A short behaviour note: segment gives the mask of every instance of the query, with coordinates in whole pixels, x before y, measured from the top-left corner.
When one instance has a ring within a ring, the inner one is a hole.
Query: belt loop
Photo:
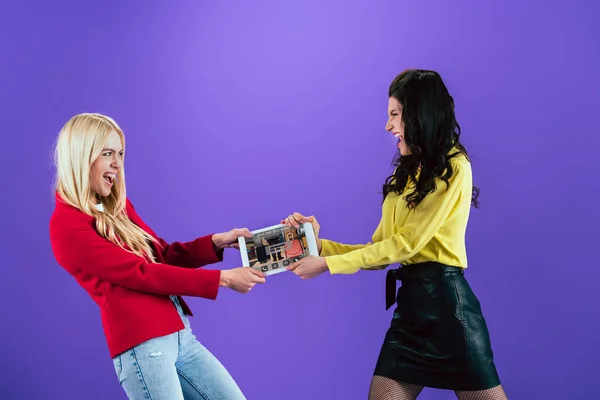
[[[396,270],[389,269],[386,275],[386,311],[396,302]]]

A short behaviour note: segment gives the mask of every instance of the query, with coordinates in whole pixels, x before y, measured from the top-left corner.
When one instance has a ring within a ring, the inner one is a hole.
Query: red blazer
[[[98,234],[94,227],[95,219],[62,201],[57,193],[55,209],[50,221],[50,236],[53,253],[57,261],[88,293],[99,307],[103,326],[111,358],[149,339],[173,333],[185,327],[169,295],[183,295],[200,297],[215,300],[219,291],[220,270],[196,269],[202,266],[223,261],[223,250],[214,251],[211,234],[186,243],[176,242],[169,244],[155,234],[136,213],[131,203],[127,200],[126,212],[131,221],[159,240],[163,249],[154,248],[158,263],[153,263],[126,251]],[[185,302],[178,297],[186,314],[193,315]]]

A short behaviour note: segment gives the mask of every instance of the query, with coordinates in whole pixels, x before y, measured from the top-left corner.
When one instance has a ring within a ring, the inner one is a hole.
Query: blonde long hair
[[[125,138],[122,130],[112,118],[104,115],[93,113],[83,113],[74,116],[66,123],[59,133],[55,148],[54,159],[56,170],[55,189],[64,202],[95,218],[97,233],[129,252],[156,262],[149,242],[157,243],[156,239],[134,224],[128,217],[126,213],[126,192],[124,166],[119,169],[116,181],[113,186],[110,195],[106,197],[95,196],[90,187],[90,172],[92,164],[99,156],[111,132],[116,131],[120,137],[123,149],[125,148]],[[100,211],[95,207],[98,202],[102,203],[104,211]],[[126,244],[129,249],[124,248]]]

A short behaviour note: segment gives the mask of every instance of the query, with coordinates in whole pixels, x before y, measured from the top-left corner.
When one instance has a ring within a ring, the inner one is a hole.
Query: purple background
[[[140,215],[167,240],[187,240],[208,233],[245,225],[252,229],[275,223],[294,210],[318,216],[324,237],[350,243],[368,242],[380,215],[380,190],[395,149],[392,138],[385,130],[388,85],[397,73],[412,66],[439,70],[455,99],[464,139],[472,155],[475,182],[481,187],[482,209],[473,212],[468,235],[470,266],[467,276],[481,301],[490,329],[498,368],[510,399],[590,399],[597,393],[599,341],[598,302],[598,210],[597,119],[600,102],[598,8],[590,1],[558,2],[514,0],[498,4],[470,1],[455,6],[443,1],[300,1],[293,4],[276,1],[132,4],[114,1],[93,4],[71,1],[3,3],[0,10],[2,83],[0,93],[3,160],[2,180],[8,190],[1,199],[6,230],[2,244],[2,367],[0,397],[9,399],[124,399],[106,349],[97,306],[55,262],[49,245],[48,222],[51,212],[51,147],[60,128],[75,112],[103,112],[115,118],[127,134],[128,191]],[[363,271],[351,276],[324,276],[308,282],[287,273],[275,276],[246,297],[224,289],[216,302],[193,298],[188,300],[196,314],[191,323],[200,340],[225,364],[250,399],[365,399],[376,357],[392,313],[384,310],[384,272]],[[453,393],[425,389],[422,399],[452,399]],[[240,266],[239,254],[232,249],[219,269]]]

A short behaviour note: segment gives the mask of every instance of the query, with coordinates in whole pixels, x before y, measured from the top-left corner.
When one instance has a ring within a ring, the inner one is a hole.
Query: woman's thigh
[[[176,365],[184,395],[185,400],[245,400],[245,397],[235,381],[227,370],[217,358],[197,340],[189,327],[181,332],[181,342],[180,353]]]
[[[180,400],[184,399],[183,393],[175,364],[178,356],[178,332],[170,335],[160,337],[149,340],[114,358],[113,361],[119,381],[129,399]]]

